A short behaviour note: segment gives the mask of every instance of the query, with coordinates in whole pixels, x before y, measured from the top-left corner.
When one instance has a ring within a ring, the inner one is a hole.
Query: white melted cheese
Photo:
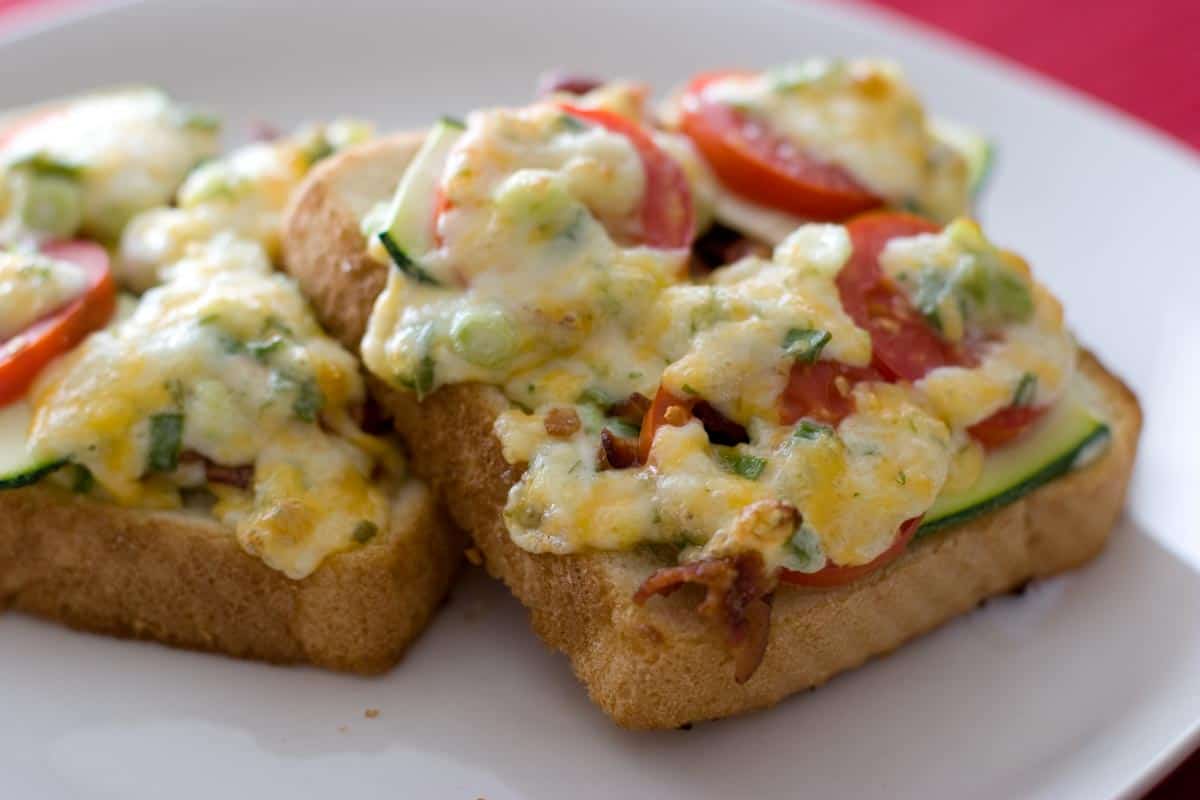
[[[338,149],[366,140],[373,134],[369,125],[351,120],[339,120],[323,126],[309,126],[286,138],[246,145],[221,158],[210,161],[193,171],[179,189],[175,206],[151,209],[133,218],[123,233],[115,268],[121,285],[143,291],[159,282],[163,268],[186,255],[191,244],[204,241],[220,233],[232,233],[261,245],[273,262],[279,259],[281,218],[289,198],[316,160]]]
[[[44,256],[0,251],[0,343],[25,330],[29,325],[77,298],[85,291],[88,281],[84,270],[69,262]]]
[[[146,88],[117,91],[85,97],[40,113],[0,144],[0,182],[6,183],[13,203],[29,188],[29,178],[50,171],[79,188],[81,207],[77,233],[106,241],[115,240],[130,217],[143,210],[168,203],[190,169],[216,152],[217,136],[215,125],[188,112],[159,90]],[[69,236],[77,231],[56,230],[58,236]]]
[[[680,254],[633,246],[624,239],[645,187],[628,146],[607,133],[565,127],[554,108],[538,105],[529,110],[478,112],[448,157],[438,190],[448,198],[450,211],[438,220],[434,251],[416,260],[443,285],[421,283],[395,268],[376,303],[362,347],[367,368],[392,384],[425,394],[444,384],[474,380],[498,386],[514,404],[494,424],[505,460],[525,469],[509,495],[504,518],[514,541],[525,550],[560,554],[654,543],[678,547],[684,560],[754,549],[768,564],[810,573],[828,564],[868,564],[891,546],[902,523],[923,515],[957,469],[967,482],[979,471],[982,452],[967,439],[961,409],[967,401],[988,408],[987,385],[1001,379],[1010,401],[1016,376],[1041,369],[1024,352],[1036,342],[1070,343],[1048,307],[1038,306],[1032,322],[1006,326],[975,369],[933,371],[919,386],[863,382],[853,388],[854,411],[835,428],[780,425],[779,401],[798,353],[788,347],[798,333],[829,334],[812,358],[864,368],[872,360],[871,341],[842,308],[835,279],[852,254],[850,239],[841,225],[804,225],[783,238],[769,259],[750,257],[701,279],[688,278]],[[699,397],[748,430],[749,441],[734,448],[715,447],[696,420],[658,427],[644,466],[605,470],[597,456],[603,427],[630,439],[637,434],[606,415],[606,408],[636,392],[650,397],[662,386],[678,397]],[[552,414],[578,417],[579,427],[547,426]],[[1039,392],[1053,393],[1056,383],[1048,366]],[[1036,288],[1037,304],[1053,300]]]
[[[321,332],[292,280],[274,272],[260,245],[226,234],[209,241],[169,269],[166,283],[146,293],[130,316],[87,339],[78,349],[58,361],[39,378],[30,396],[35,410],[30,440],[34,454],[49,459],[68,459],[89,469],[103,494],[118,503],[145,508],[180,508],[189,489],[204,485],[203,470],[185,460],[170,473],[153,467],[155,420],[167,415],[183,420],[177,449],[223,466],[253,468],[249,491],[216,482],[207,487],[217,496],[214,515],[232,526],[244,548],[293,578],[304,578],[329,554],[355,546],[358,526],[385,531],[387,524],[386,486],[371,479],[378,463],[396,472],[385,447],[359,432],[349,414],[365,397],[355,358]]]
[[[732,106],[817,160],[841,166],[870,191],[898,205],[914,203],[943,221],[966,212],[969,203],[968,168],[963,157],[938,139],[930,129],[923,108],[897,67],[887,63],[859,60],[846,62],[816,59],[752,75],[736,75],[710,83],[702,92],[706,100]]]

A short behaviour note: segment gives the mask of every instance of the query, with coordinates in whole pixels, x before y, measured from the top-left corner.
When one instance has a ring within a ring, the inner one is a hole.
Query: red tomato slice
[[[638,463],[645,464],[648,460],[656,431],[665,424],[682,424],[692,418],[692,408],[698,399],[681,397],[660,386],[650,407],[645,414],[639,437],[639,446]],[[679,421],[667,422],[668,410],[674,407],[681,408]]]
[[[1049,410],[1049,406],[1008,406],[968,428],[968,433],[988,450],[997,449],[1019,438]]]
[[[734,71],[701,74],[691,81],[681,101],[681,130],[692,139],[722,182],[734,191],[755,202],[810,219],[837,220],[883,205],[883,201],[860,184],[851,173],[837,165],[820,161],[801,151],[791,142],[767,129],[735,108],[707,100],[703,96],[703,89],[714,81],[747,73]]]
[[[652,247],[667,249],[685,248],[690,246],[694,235],[694,211],[689,183],[680,165],[657,145],[644,128],[632,121],[612,112],[598,109],[587,109],[564,103],[559,106],[566,113],[627,137],[638,152],[644,168],[646,184],[640,215],[641,229],[641,241]]]
[[[106,251],[97,245],[79,240],[49,244],[42,249],[46,255],[72,262],[86,270],[89,284],[82,295],[0,345],[0,407],[21,397],[44,367],[57,356],[74,347],[89,333],[107,324],[116,308],[116,291]]]
[[[858,382],[866,380],[878,380],[880,376],[871,368],[858,368],[831,361],[818,361],[811,364],[795,363],[790,370],[788,382],[780,399],[780,420],[785,425],[790,425],[805,417],[835,426],[854,410],[854,403],[849,390]]]
[[[900,287],[882,272],[878,262],[879,256],[892,238],[937,232],[940,228],[923,218],[906,213],[881,211],[860,215],[845,225],[854,249],[850,260],[842,269],[836,281],[843,306],[855,323],[870,334],[873,353],[872,365],[889,381],[901,380],[916,381],[934,368],[949,365],[970,365],[972,361],[969,353],[945,341],[917,310]]]
[[[903,554],[920,525],[921,516],[906,521],[902,524],[892,545],[873,560],[865,564],[852,566],[838,566],[831,562],[825,567],[813,573],[804,573],[780,568],[780,579],[793,585],[826,588],[844,585],[860,578],[883,567]]]

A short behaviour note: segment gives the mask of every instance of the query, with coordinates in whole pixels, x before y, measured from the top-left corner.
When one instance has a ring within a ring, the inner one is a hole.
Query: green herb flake
[[[466,126],[464,121],[451,115],[442,115],[439,119],[439,123],[448,127],[460,130],[465,129]]]
[[[36,175],[43,177],[55,177],[76,180],[82,177],[84,170],[83,165],[70,162],[51,156],[43,152],[35,152],[10,164],[11,168],[23,168]]]
[[[821,352],[831,339],[831,335],[828,331],[817,329],[804,329],[794,328],[788,330],[784,338],[783,347],[787,354],[798,362],[809,364],[814,363],[818,358]]]
[[[587,130],[588,126],[582,121],[573,115],[564,113],[559,116],[558,123],[562,129],[573,132],[579,132]]]
[[[613,405],[613,400],[608,394],[601,390],[593,387],[589,387],[579,394],[576,402],[579,404],[593,405],[601,409],[606,409]]]
[[[177,468],[181,449],[184,419],[181,413],[161,413],[149,417],[150,431],[150,446],[147,462],[148,470],[156,472],[170,472]]]
[[[352,536],[353,540],[359,544],[365,544],[372,540],[378,534],[379,529],[377,524],[369,520],[364,519],[359,521],[353,531]]]
[[[732,448],[718,448],[717,454],[723,468],[749,480],[755,480],[761,476],[767,464],[767,460],[763,458],[749,454],[739,452]]]
[[[434,383],[435,364],[432,355],[426,354],[421,359],[413,378],[413,388],[419,399],[422,399],[433,390]]]
[[[796,425],[793,435],[794,438],[807,440],[815,440],[833,433],[833,429],[831,426],[813,421],[808,419],[803,419]]]
[[[691,395],[698,395],[699,393],[696,389],[689,384],[685,382],[681,387],[682,391],[686,394]]]
[[[1015,406],[1026,406],[1031,405],[1036,395],[1037,385],[1037,375],[1026,371],[1022,376],[1015,390],[1012,404]]]
[[[271,354],[286,344],[282,336],[274,336],[266,340],[251,342],[245,345],[245,351],[257,360],[261,362],[265,362]]]
[[[85,466],[78,464],[71,464],[71,487],[72,491],[78,494],[86,494],[90,492],[95,484],[95,479],[91,471]]]
[[[296,387],[296,395],[292,407],[293,413],[302,421],[312,423],[316,421],[325,403],[325,398],[314,380],[309,379],[301,381],[292,381]]]
[[[895,479],[898,486],[902,486],[906,485],[907,481],[907,477],[904,470],[900,470],[897,474]]]

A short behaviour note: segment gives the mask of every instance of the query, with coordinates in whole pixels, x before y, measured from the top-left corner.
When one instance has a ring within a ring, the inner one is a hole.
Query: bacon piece
[[[205,470],[205,477],[207,482],[228,485],[243,489],[248,488],[253,480],[254,470],[253,465],[231,466],[217,464],[201,454],[191,450],[181,452],[179,459],[181,463],[202,463]]]
[[[746,552],[735,556],[716,557],[688,564],[660,569],[647,578],[634,596],[634,601],[640,605],[656,594],[667,596],[686,583],[694,583],[705,587],[706,595],[698,607],[699,613],[713,620],[725,629],[727,642],[734,657],[736,682],[740,684],[747,682],[762,661],[768,639],[772,594],[778,580],[767,575],[761,553]]]
[[[732,229],[718,223],[713,225],[693,243],[690,270],[692,274],[700,276],[748,256],[766,257],[770,255],[770,247],[751,239]]]
[[[693,415],[700,420],[711,442],[715,444],[732,446],[737,444],[749,442],[749,437],[745,428],[738,423],[726,417],[717,409],[706,401],[701,400],[694,405],[691,410]]]
[[[601,430],[600,438],[601,444],[598,450],[597,460],[600,470],[613,469],[623,469],[637,465],[638,458],[638,440],[617,436],[607,427]]]
[[[538,80],[537,95],[542,98],[555,93],[566,93],[576,95],[582,95],[603,85],[603,81],[592,77],[557,71],[543,74]]]
[[[572,408],[554,407],[547,412],[544,421],[544,428],[549,435],[559,438],[568,438],[578,431],[582,425],[577,412]]]

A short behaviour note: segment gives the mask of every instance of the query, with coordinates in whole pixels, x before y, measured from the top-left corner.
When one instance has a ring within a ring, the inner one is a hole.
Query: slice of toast
[[[1142,420],[1135,396],[1089,354],[1083,354],[1079,369],[1095,390],[1113,431],[1111,446],[1099,460],[1007,506],[959,526],[922,539],[890,566],[853,584],[830,590],[805,590],[783,585],[776,594],[765,658],[749,682],[735,683],[733,661],[720,631],[694,611],[699,596],[694,586],[638,606],[632,596],[645,577],[665,563],[642,551],[561,556],[526,553],[511,541],[500,513],[519,472],[504,461],[492,424],[509,403],[496,388],[475,384],[447,385],[418,404],[414,396],[372,381],[372,392],[395,417],[397,429],[409,443],[415,471],[427,479],[483,553],[489,572],[503,580],[530,611],[534,627],[547,644],[564,652],[595,702],[619,724],[633,728],[665,728],[765,707],[886,652],[997,595],[1085,562],[1099,552],[1121,510]],[[316,169],[295,197],[285,223],[285,262],[325,324],[347,347],[357,350],[374,300],[384,285],[388,268],[367,258],[358,220],[370,207],[390,194],[422,136],[407,133],[345,152]]]
[[[424,628],[444,596],[459,563],[464,537],[444,520],[426,486],[412,480],[398,492],[392,504],[392,526],[361,547],[329,557],[310,577],[295,581],[241,549],[232,530],[209,517],[194,513],[145,511],[101,503],[48,485],[0,491],[0,604],[85,630],[119,636],[152,639],[172,645],[279,663],[307,662],[330,669],[374,674],[392,667]]]

